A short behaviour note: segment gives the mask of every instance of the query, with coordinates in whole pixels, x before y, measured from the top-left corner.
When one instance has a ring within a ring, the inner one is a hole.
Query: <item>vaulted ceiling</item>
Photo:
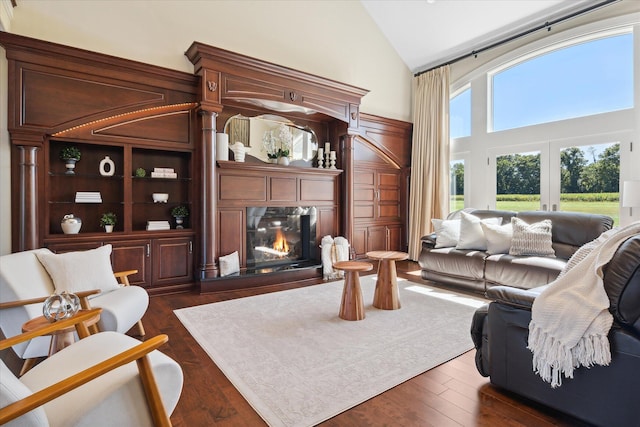
[[[498,40],[503,39],[603,2],[600,0],[360,0],[365,8],[403,60],[413,72],[424,70],[489,45]]]

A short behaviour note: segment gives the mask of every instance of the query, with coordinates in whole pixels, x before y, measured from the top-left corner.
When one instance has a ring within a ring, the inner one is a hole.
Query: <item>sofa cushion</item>
[[[431,219],[436,235],[436,248],[451,247],[455,247],[458,242],[460,234],[460,219],[447,220],[439,219]]]
[[[501,225],[482,223],[480,224],[484,232],[487,244],[487,254],[505,254],[509,253],[513,232],[512,224],[509,221],[509,223]]]
[[[511,221],[513,228],[513,235],[509,255],[549,256],[556,255],[552,246],[552,224],[551,220],[545,220],[530,224],[515,216]]]
[[[529,289],[547,284],[554,280],[566,265],[566,261],[560,258],[551,257],[525,256],[516,256],[505,254],[496,254],[486,258],[485,263],[484,276],[488,286],[500,285],[517,287],[523,289]]]
[[[481,226],[482,223],[487,224],[497,225],[501,224],[502,220],[501,218],[490,218],[482,219],[466,212],[461,212],[460,229],[460,233],[456,249],[464,249],[487,250],[487,241],[483,230]]]
[[[36,255],[51,277],[57,292],[65,291],[72,293],[97,289],[107,292],[121,288],[113,273],[110,258],[112,246],[108,244],[95,249],[58,254],[43,252],[36,252]]]
[[[439,273],[444,273],[448,275],[467,278],[474,280],[483,280],[483,274],[485,253],[481,251],[465,250],[460,250],[451,248],[443,248],[431,249],[428,257],[420,257],[420,265],[423,270],[428,270]]]

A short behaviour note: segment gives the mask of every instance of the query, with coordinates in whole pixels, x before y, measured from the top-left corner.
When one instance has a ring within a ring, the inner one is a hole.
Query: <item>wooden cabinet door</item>
[[[353,231],[352,240],[350,243],[352,248],[355,252],[356,258],[360,258],[364,256],[367,251],[367,228],[355,228]]]
[[[153,255],[153,276],[152,280],[154,286],[170,284],[185,283],[193,280],[193,240],[189,237],[170,238],[154,239],[152,251]]]
[[[147,288],[151,286],[151,241],[147,239],[133,240],[113,242],[113,246],[111,258],[114,272],[130,270],[138,270],[137,274],[129,276],[129,281],[131,285],[135,285]]]
[[[226,208],[218,210],[217,233],[218,237],[217,242],[218,246],[217,251],[217,256],[223,256],[238,251],[241,266],[244,266],[246,262],[244,249],[246,245],[245,238],[245,210],[242,208]]]
[[[387,226],[388,245],[387,249],[391,251],[403,251],[402,238],[402,228],[399,224],[395,226]]]
[[[385,226],[373,226],[368,228],[367,239],[367,246],[366,251],[382,251],[387,249],[387,230]]]

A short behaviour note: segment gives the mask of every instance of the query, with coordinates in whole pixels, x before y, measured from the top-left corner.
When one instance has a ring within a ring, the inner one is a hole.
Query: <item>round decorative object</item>
[[[290,162],[288,157],[279,157],[278,159],[278,163],[279,165],[288,166]]]
[[[115,163],[111,160],[109,156],[105,156],[105,158],[101,160],[100,164],[99,165],[100,174],[103,176],[113,176],[115,172]]]
[[[137,168],[135,171],[135,176],[138,177],[142,178],[146,176],[146,170],[143,168]]]
[[[64,216],[63,220],[61,222],[61,226],[64,234],[78,234],[82,225],[82,221],[80,218],[76,217],[72,214],[69,214]]]
[[[43,307],[43,314],[45,318],[52,322],[68,318],[77,313],[80,308],[80,301],[77,295],[64,291],[59,294],[53,294],[45,300]]]

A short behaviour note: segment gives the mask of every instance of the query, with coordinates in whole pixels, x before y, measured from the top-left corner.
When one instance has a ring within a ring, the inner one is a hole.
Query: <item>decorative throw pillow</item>
[[[435,248],[450,247],[454,247],[457,245],[460,233],[460,219],[451,220],[431,219],[436,235],[436,241]]]
[[[220,272],[220,276],[226,276],[240,271],[239,264],[239,256],[237,251],[236,251],[228,255],[219,257]]]
[[[483,219],[463,211],[461,213],[460,234],[456,249],[464,249],[487,250],[487,242],[482,228],[480,223],[500,225],[502,221],[500,217]]]
[[[510,255],[548,256],[554,256],[555,252],[552,246],[552,222],[548,219],[535,223],[529,224],[517,217],[513,217],[511,222],[513,227],[513,235],[509,252]]]
[[[500,225],[481,223],[482,228],[486,239],[487,247],[487,253],[492,255],[495,254],[509,254],[513,232],[513,228],[511,223]]]
[[[121,288],[113,274],[110,257],[113,247],[109,244],[95,249],[83,251],[77,251],[59,254],[49,253],[36,253],[36,255],[51,277],[57,292],[65,291],[71,293],[99,289],[104,292]]]

